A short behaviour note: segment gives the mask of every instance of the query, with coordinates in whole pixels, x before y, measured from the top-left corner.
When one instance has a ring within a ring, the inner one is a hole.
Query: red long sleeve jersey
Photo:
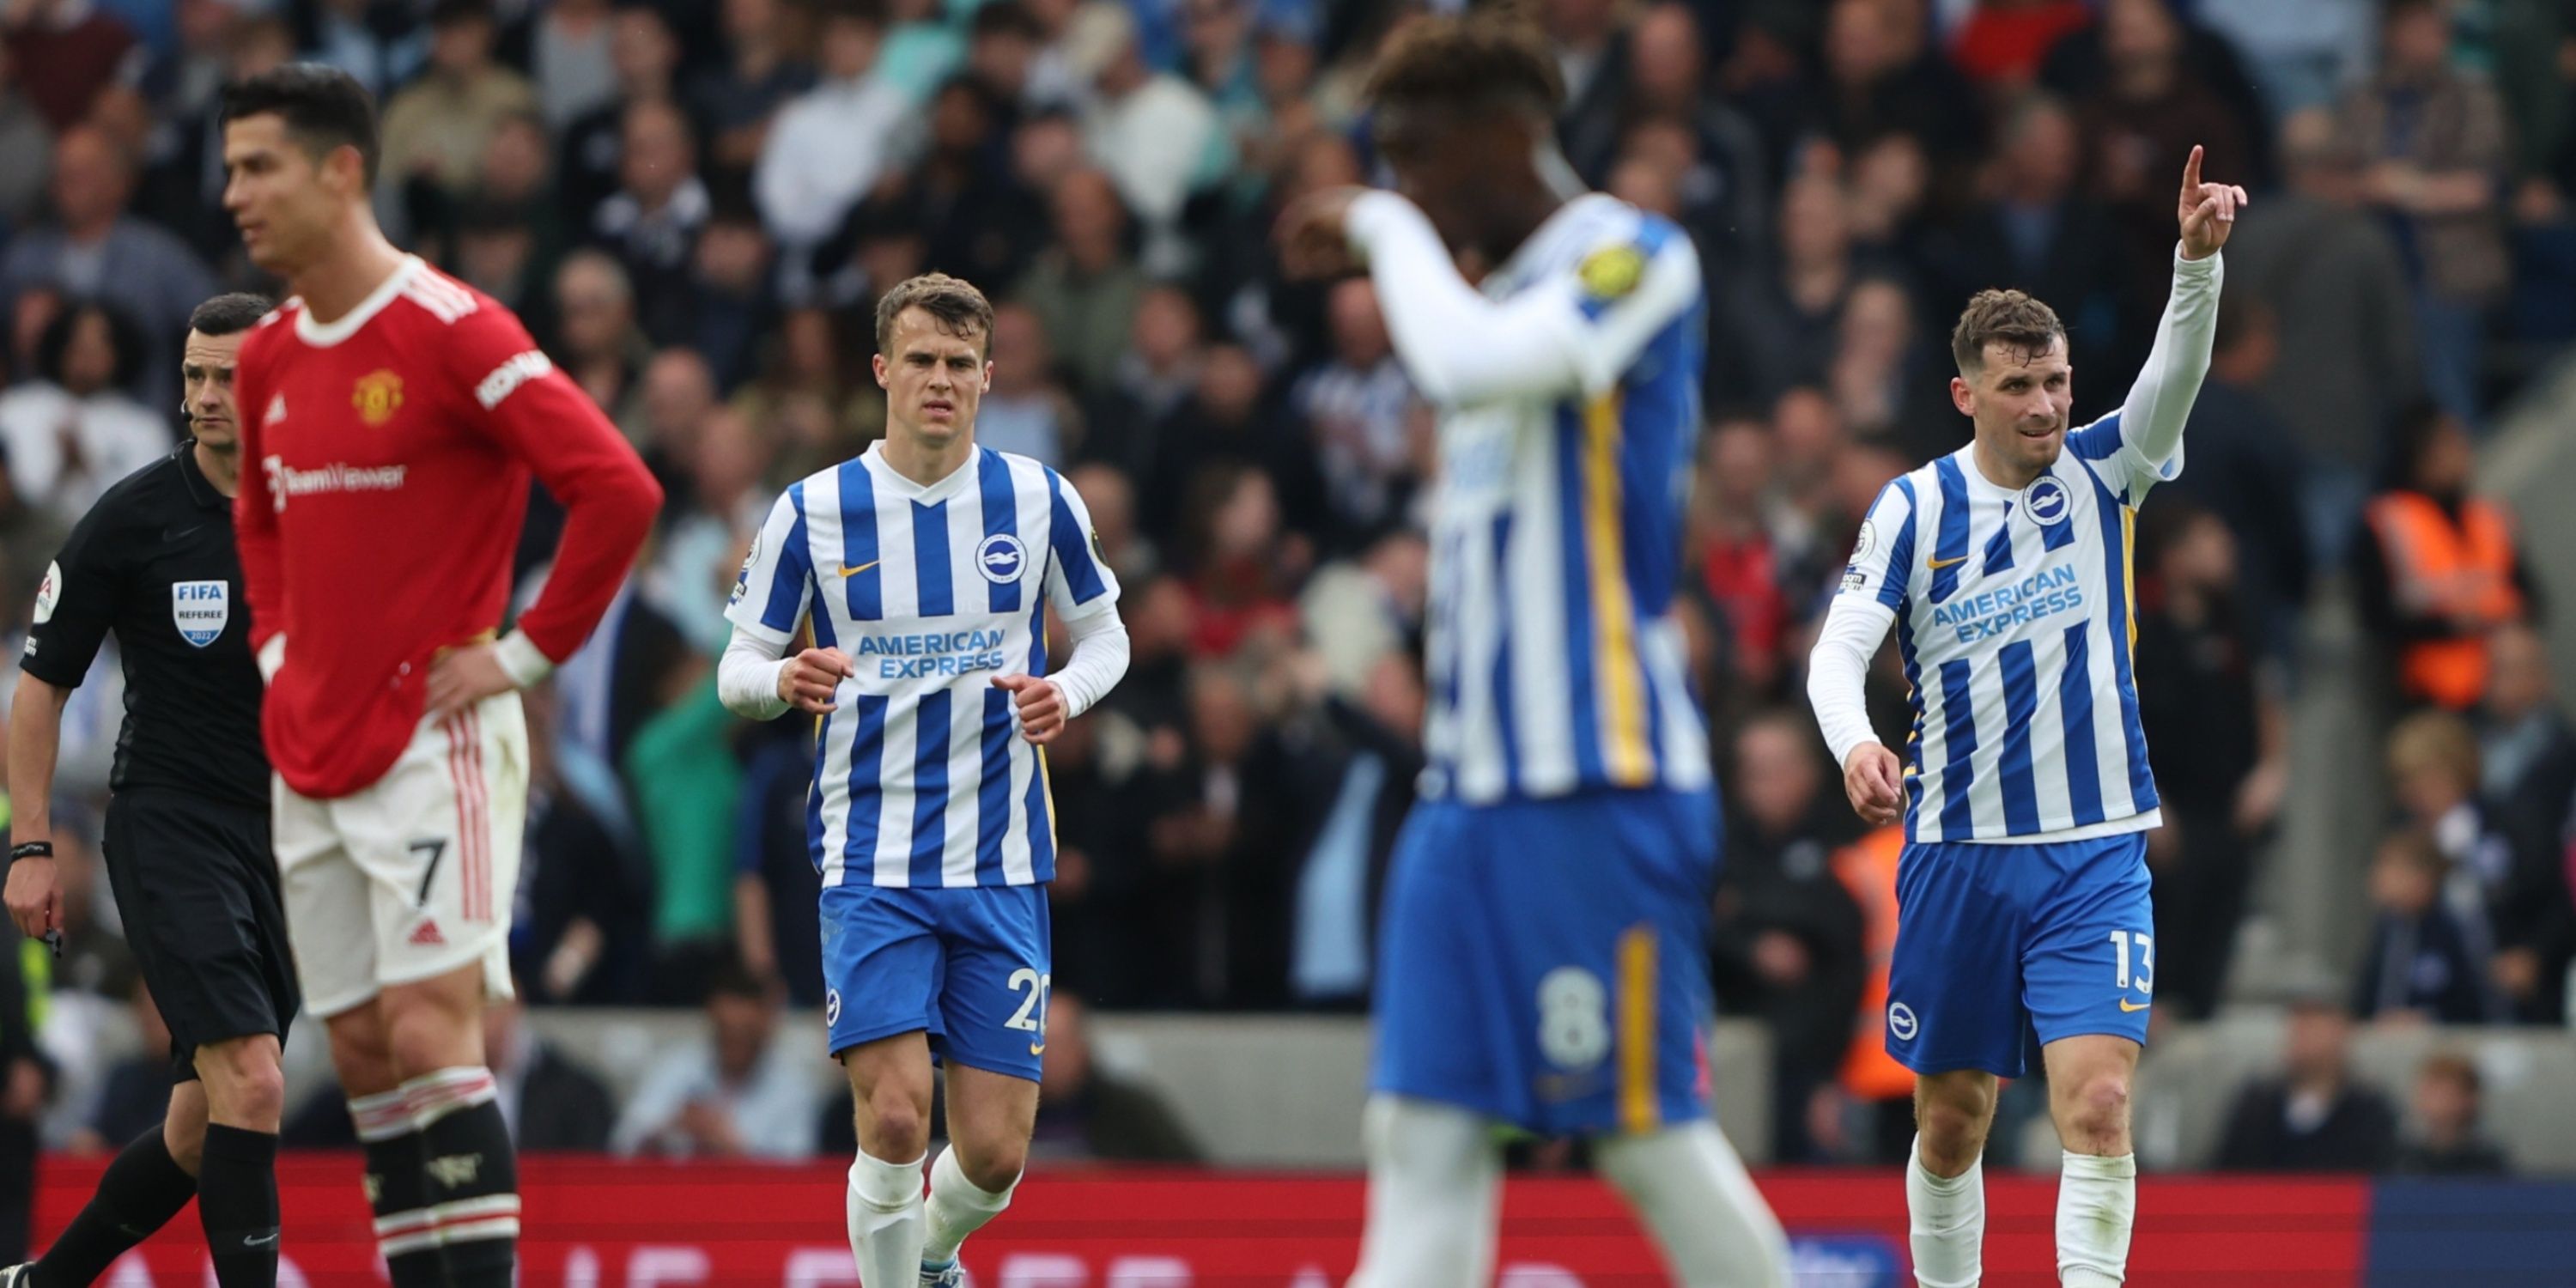
[[[660,504],[661,491],[632,449],[574,382],[555,369],[509,309],[412,257],[343,319],[321,325],[290,299],[243,340],[235,384],[245,463],[237,504],[237,530],[255,650],[283,633],[286,659],[270,683],[263,718],[265,743],[278,774],[303,796],[341,798],[377,782],[406,748],[425,710],[425,677],[438,651],[487,637],[503,620],[532,471],[568,510],[560,550],[541,596],[516,623],[529,642],[558,663],[575,650],[598,622],[631,564]]]

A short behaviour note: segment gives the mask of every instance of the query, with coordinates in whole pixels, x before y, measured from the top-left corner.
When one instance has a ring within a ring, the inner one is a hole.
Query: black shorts
[[[194,1079],[194,1050],[204,1044],[259,1034],[284,1035],[300,1003],[266,808],[217,801],[182,792],[151,788],[115,793],[106,812],[103,841],[110,878],[127,939],[171,1036],[176,1079]]]

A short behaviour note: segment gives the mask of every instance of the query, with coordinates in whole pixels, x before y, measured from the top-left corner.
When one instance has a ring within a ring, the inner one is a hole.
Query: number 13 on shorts
[[[2147,932],[2114,930],[2109,933],[2115,960],[2115,987],[2124,991],[2134,988],[2138,993],[2152,998],[2154,962],[2154,939]],[[2121,1000],[2122,1009],[2132,1011],[2145,1008],[2146,1002],[2132,1003],[2125,998]]]

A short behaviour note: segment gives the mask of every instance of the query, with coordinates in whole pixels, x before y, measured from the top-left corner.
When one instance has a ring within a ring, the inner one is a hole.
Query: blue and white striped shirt
[[[816,647],[839,647],[856,665],[818,725],[814,785],[808,796],[809,844],[826,887],[850,883],[892,887],[1020,886],[1053,879],[1054,836],[1043,754],[1020,737],[1012,695],[991,685],[996,675],[1047,673],[1044,609],[1050,604],[1070,624],[1115,611],[1118,583],[1094,548],[1090,518],[1074,490],[1056,472],[1029,458],[983,449],[945,479],[924,488],[894,472],[875,445],[863,455],[792,485],[771,510],[737,582],[726,615],[745,634],[782,648],[810,620]]]

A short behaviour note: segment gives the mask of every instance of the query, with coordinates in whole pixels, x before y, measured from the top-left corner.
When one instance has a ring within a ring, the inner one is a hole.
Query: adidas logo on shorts
[[[424,920],[409,937],[407,943],[416,946],[443,946],[445,941],[433,920]]]

